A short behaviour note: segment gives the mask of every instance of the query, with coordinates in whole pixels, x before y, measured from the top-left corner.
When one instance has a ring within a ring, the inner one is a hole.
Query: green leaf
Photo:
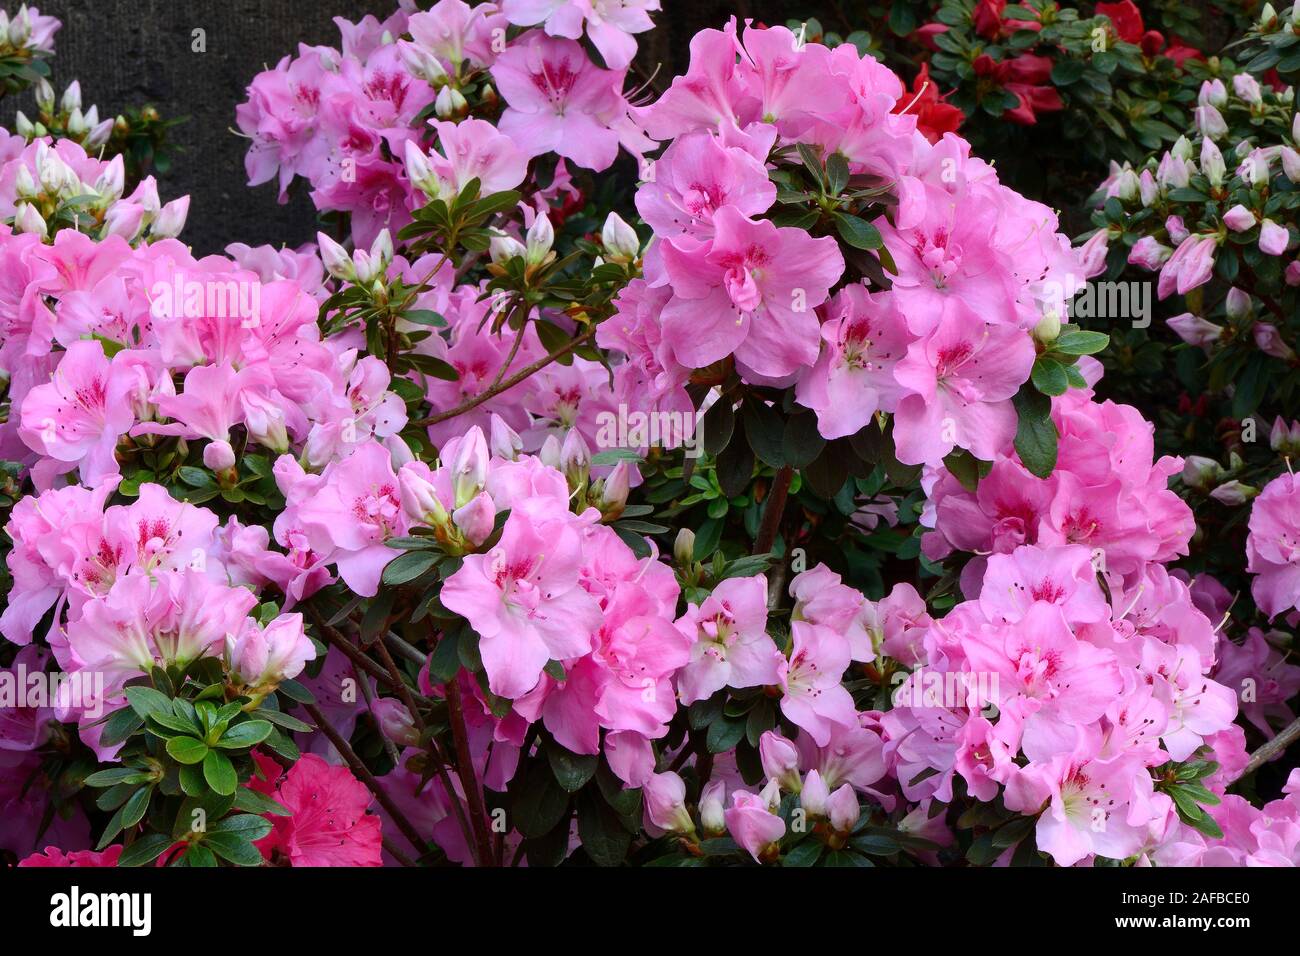
[[[1042,393],[1049,396],[1056,396],[1064,394],[1069,388],[1069,381],[1063,365],[1056,360],[1047,356],[1040,356],[1034,363],[1031,373],[1031,379],[1035,387]]]
[[[879,231],[875,226],[858,217],[836,212],[834,216],[836,230],[843,241],[852,247],[863,250],[872,250],[880,248],[883,244],[883,240]]]
[[[604,867],[618,866],[624,861],[631,844],[632,836],[623,825],[618,816],[594,789],[586,789],[577,798],[578,833],[581,845],[595,864]]]
[[[599,755],[583,755],[575,754],[558,744],[551,742],[545,748],[549,764],[557,782],[570,794],[582,789],[595,773],[599,762]]]
[[[534,763],[529,765],[523,779],[516,788],[512,786],[512,817],[518,830],[523,837],[537,838],[546,834],[556,825],[568,810],[570,796],[556,781],[553,774],[539,764]]]
[[[240,866],[261,866],[264,860],[259,850],[250,842],[240,834],[211,832],[204,836],[202,844],[222,859]]]
[[[234,801],[234,808],[253,814],[272,814],[282,816],[291,815],[291,811],[275,800],[257,791],[245,787],[241,787],[236,790]]]
[[[205,780],[212,789],[219,794],[226,795],[233,794],[238,784],[238,778],[233,764],[227,756],[215,750],[209,750],[203,758],[203,772]]]
[[[392,586],[402,585],[413,581],[432,569],[441,557],[437,553],[426,551],[416,551],[401,554],[384,567],[382,579],[384,584]]]
[[[142,783],[149,779],[149,775],[131,767],[116,767],[98,771],[85,778],[84,782],[87,786],[96,787],[107,787],[123,783]]]
[[[123,850],[119,858],[117,865],[121,867],[135,867],[147,865],[153,862],[174,842],[169,835],[157,833],[149,833],[138,838]]]
[[[711,723],[706,735],[706,745],[710,753],[721,753],[731,750],[744,737],[746,724],[744,720],[729,718],[724,716]]]
[[[172,700],[165,695],[151,687],[137,685],[125,688],[125,693],[128,701],[133,710],[142,718],[147,718],[152,714],[163,712],[170,713],[172,709]]]
[[[1074,329],[1063,333],[1052,344],[1052,350],[1063,354],[1075,356],[1095,354],[1105,349],[1109,343],[1109,335],[1095,331]]]
[[[263,720],[249,720],[230,727],[215,745],[222,749],[241,749],[254,746],[269,736],[273,728],[270,722]]]
[[[807,839],[798,844],[783,856],[781,862],[784,867],[811,867],[819,860],[825,847],[823,844],[813,839]]]
[[[196,764],[204,760],[210,749],[201,741],[192,737],[177,736],[169,739],[166,744],[166,751],[180,764]]]
[[[1027,384],[1013,399],[1018,416],[1018,426],[1015,441],[1015,448],[1026,468],[1037,477],[1048,478],[1055,467],[1058,447],[1058,434],[1055,424],[1050,416],[1050,400]]]
[[[126,706],[112,713],[104,723],[101,735],[101,743],[105,746],[110,746],[122,743],[143,726],[143,721],[131,706]]]

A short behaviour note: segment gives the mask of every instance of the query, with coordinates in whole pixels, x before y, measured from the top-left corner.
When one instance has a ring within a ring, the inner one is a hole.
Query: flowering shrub
[[[0,848],[25,866],[605,865],[1294,864],[1300,851],[1300,777],[1272,789],[1260,767],[1285,745],[1300,674],[1263,626],[1226,638],[1229,595],[1196,552],[1199,500],[1169,487],[1199,463],[1157,450],[1157,431],[1134,406],[1098,396],[1108,336],[1069,320],[1076,286],[1151,219],[1131,210],[1130,181],[1180,203],[1200,186],[1183,161],[1181,194],[1131,169],[1116,175],[1097,238],[1073,248],[1052,210],[1017,193],[954,132],[929,129],[897,74],[849,42],[829,47],[782,28],[730,22],[695,36],[684,76],[630,90],[627,75],[657,3],[439,3],[340,26],[340,48],[307,47],[254,78],[238,111],[251,183],[304,181],[329,230],[301,250],[247,246],[199,259],[180,241],[188,200],[162,201],[151,177],[127,191],[123,157],[97,158],[71,137],[36,136],[0,166],[4,488],[7,542],[1,687],[28,687],[0,712]],[[1258,606],[1271,620],[1300,603],[1293,485],[1287,473],[1257,498],[1243,547]],[[590,174],[636,167],[636,189],[622,195]],[[1253,803],[1229,789],[1264,781]]]

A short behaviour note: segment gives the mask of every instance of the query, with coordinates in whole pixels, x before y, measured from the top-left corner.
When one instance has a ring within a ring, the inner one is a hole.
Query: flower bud
[[[139,234],[144,223],[145,210],[139,203],[129,200],[117,200],[110,205],[105,214],[104,229],[106,235],[116,235],[132,242]]]
[[[682,567],[689,567],[694,561],[695,534],[690,528],[681,528],[675,538],[673,550],[675,562]]]
[[[1289,286],[1293,287],[1300,286],[1300,261],[1293,261],[1287,267],[1284,274],[1285,283]]]
[[[688,834],[694,832],[695,827],[685,803],[685,785],[680,776],[672,772],[653,774],[643,787],[646,822],[661,832]]]
[[[427,478],[427,468],[422,465],[401,468],[398,473],[399,496],[404,512],[415,521],[434,527],[444,526],[449,518],[432,482]]]
[[[435,113],[438,118],[446,120],[463,117],[468,111],[468,102],[460,91],[449,85],[445,85],[438,93],[435,102]]]
[[[493,412],[490,423],[489,448],[491,455],[508,460],[515,460],[522,449],[522,438],[498,415]]]
[[[481,546],[491,535],[495,528],[496,516],[495,501],[485,492],[480,492],[466,504],[453,512],[452,518],[455,525],[470,545],[475,548]]]
[[[700,818],[703,831],[708,837],[717,836],[725,832],[724,802],[725,798],[725,782],[721,780],[714,780],[702,790],[699,806]]]
[[[55,94],[53,87],[46,79],[41,78],[34,88],[34,97],[38,111],[48,114],[54,112]]]
[[[760,736],[759,755],[764,774],[769,780],[777,781],[780,786],[789,791],[799,793],[805,784],[801,783],[798,750],[792,742],[776,731],[766,731]]]
[[[1143,236],[1132,246],[1128,259],[1128,263],[1152,271],[1159,269],[1169,258],[1174,250],[1158,242],[1153,236]]]
[[[37,134],[35,126],[20,109],[15,116],[15,130],[18,135],[28,139],[34,138]]]
[[[559,440],[553,433],[547,436],[537,454],[538,459],[546,466],[559,470],[561,463],[561,445]]]
[[[486,482],[489,468],[489,452],[482,429],[476,426],[467,431],[458,442],[455,448],[451,466],[456,507],[462,507],[481,491]]]
[[[1283,172],[1292,183],[1300,183],[1300,153],[1290,146],[1283,146],[1280,150]]]
[[[1159,189],[1155,179],[1149,170],[1143,170],[1138,179],[1140,200],[1143,207],[1149,207],[1158,199]]]
[[[394,255],[394,248],[388,228],[380,229],[380,231],[372,242],[370,249],[371,259],[380,263],[379,274],[384,274]]]
[[[408,72],[417,77],[435,86],[445,83],[448,78],[448,74],[438,58],[429,50],[411,41],[399,40],[397,45],[399,55]]]
[[[1230,506],[1237,506],[1247,503],[1259,494],[1259,489],[1236,480],[1232,480],[1217,487],[1210,493],[1210,497],[1223,504]]]
[[[441,192],[439,181],[434,172],[427,155],[414,141],[408,140],[405,146],[405,166],[408,178],[413,185],[431,199],[439,198]]]
[[[626,505],[630,488],[630,466],[627,460],[619,460],[608,476],[601,482],[599,506],[603,516],[608,520],[614,520],[622,513]]]
[[[26,164],[18,163],[15,184],[17,196],[20,200],[28,200],[37,196],[40,189]]]
[[[1044,346],[1049,346],[1056,341],[1060,334],[1062,322],[1059,312],[1053,307],[1045,312],[1034,328],[1032,334],[1035,341]]]
[[[322,232],[318,232],[317,241],[322,261],[327,272],[335,278],[347,281],[355,281],[357,277],[354,263],[345,249],[337,242]]]
[[[1186,161],[1192,160],[1194,154],[1194,149],[1191,143],[1184,135],[1180,135],[1170,150],[1171,154],[1177,158]]]
[[[560,466],[572,488],[584,487],[588,482],[591,463],[591,450],[576,427],[568,431],[562,446]]]
[[[525,256],[526,250],[523,244],[513,237],[503,235],[495,236],[490,240],[489,249],[490,260],[493,264],[502,265],[514,258],[521,258]]]
[[[229,442],[225,440],[213,440],[205,447],[203,453],[203,461],[205,466],[214,472],[224,472],[234,467],[236,463],[236,458],[233,450]]]
[[[17,232],[35,234],[44,238],[48,236],[48,229],[45,221],[35,207],[24,202],[16,215],[14,225]]]
[[[1197,101],[1199,105],[1206,105],[1218,108],[1226,105],[1228,100],[1227,90],[1221,79],[1216,78],[1204,81],[1198,91]]]
[[[1183,482],[1187,487],[1203,491],[1221,480],[1224,472],[1222,467],[1217,461],[1203,456],[1189,455],[1184,460],[1184,464],[1181,476]]]
[[[841,834],[849,833],[856,824],[860,810],[858,799],[851,785],[846,783],[842,785],[831,794],[826,802],[827,813],[832,829]]]
[[[529,228],[526,235],[526,247],[525,258],[527,265],[532,266],[540,265],[549,255],[554,242],[554,231],[549,219],[545,214],[540,213],[535,216],[533,223]]]
[[[1289,457],[1293,457],[1300,453],[1300,421],[1294,421],[1288,426],[1282,417],[1278,415],[1270,433],[1270,445],[1273,450]]]
[[[78,80],[73,80],[66,89],[61,99],[60,105],[63,112],[79,111],[82,105],[81,90],[80,85]]]
[[[1175,246],[1180,245],[1188,237],[1189,233],[1181,216],[1171,215],[1165,220],[1165,227],[1171,241]]]
[[[1185,342],[1191,345],[1205,347],[1219,340],[1223,331],[1221,327],[1190,313],[1184,313],[1167,320],[1167,325]]]
[[[1295,353],[1282,337],[1275,325],[1264,322],[1258,322],[1253,326],[1252,333],[1256,346],[1265,354],[1289,362],[1295,358]]]
[[[393,698],[381,697],[375,699],[372,706],[372,713],[384,737],[400,747],[415,746],[419,745],[419,734],[409,710],[399,701]]]
[[[186,195],[167,203],[160,211],[150,230],[150,235],[154,238],[172,238],[178,235],[183,229],[187,219],[190,197]]]
[[[1290,234],[1288,228],[1265,218],[1261,224],[1259,240],[1259,249],[1267,255],[1278,256],[1283,254],[1291,243]]]
[[[1261,88],[1254,76],[1248,73],[1237,73],[1232,79],[1234,92],[1240,99],[1253,106],[1261,105],[1263,100]]]
[[[615,212],[610,212],[602,228],[601,239],[607,257],[612,261],[632,262],[638,257],[640,250],[640,242],[634,229],[629,225]]]
[[[1200,169],[1214,187],[1222,186],[1226,172],[1226,165],[1222,153],[1212,140],[1208,138],[1203,141],[1200,158]]]
[[[802,788],[799,793],[801,807],[810,818],[819,818],[826,815],[829,790],[817,769],[809,770],[804,780]]]
[[[1235,232],[1243,232],[1255,227],[1256,219],[1253,213],[1239,203],[1223,214],[1222,219],[1224,224],[1231,230]]]
[[[1204,105],[1194,108],[1194,122],[1197,129],[1208,141],[1222,138],[1228,134],[1228,128],[1226,122],[1218,109],[1210,105]]]
[[[1227,317],[1231,320],[1239,320],[1250,315],[1253,310],[1251,296],[1243,290],[1233,287],[1228,290],[1225,300],[1225,309]]]

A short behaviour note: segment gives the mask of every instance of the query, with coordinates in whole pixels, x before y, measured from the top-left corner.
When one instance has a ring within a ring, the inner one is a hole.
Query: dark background
[[[71,80],[80,79],[84,108],[97,103],[102,118],[115,115],[128,105],[155,104],[165,117],[189,116],[188,122],[173,129],[170,140],[183,149],[168,174],[157,176],[163,201],[186,193],[191,196],[189,224],[182,236],[201,254],[216,252],[232,241],[297,245],[315,236],[315,210],[305,193],[278,205],[274,182],[249,190],[243,164],[246,141],[233,133],[235,106],[245,99],[245,88],[256,73],[297,50],[298,43],[340,45],[334,15],[356,21],[369,12],[382,19],[397,8],[394,0],[34,0],[39,10],[64,21],[56,38],[51,80],[59,96]],[[650,69],[659,63],[661,79],[685,70],[690,37],[702,27],[721,25],[730,14],[778,24],[791,17],[821,16],[828,27],[846,21],[834,12],[838,3],[817,0],[663,0],[654,31],[640,36],[640,61]],[[34,116],[31,92],[4,100],[0,116],[9,128],[15,108]],[[206,53],[191,53],[192,30],[206,30]]]

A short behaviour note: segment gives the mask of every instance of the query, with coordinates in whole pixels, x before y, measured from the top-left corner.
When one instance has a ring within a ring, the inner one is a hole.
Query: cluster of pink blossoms
[[[500,109],[499,128],[527,157],[553,153],[581,167],[601,171],[611,166],[621,145],[638,155],[652,145],[633,124],[623,89],[637,34],[652,26],[647,13],[658,8],[656,0],[623,0],[594,4],[564,0],[468,5],[460,0],[441,0],[425,12],[407,3],[382,22],[370,15],[355,24],[339,19],[342,48],[300,46],[299,54],[256,76],[237,112],[238,128],[253,141],[245,160],[251,186],[277,179],[282,202],[296,176],[310,183],[312,200],[320,211],[348,213],[356,242],[367,246],[382,228],[396,231],[411,221],[411,211],[427,203],[407,162],[410,151],[427,152],[434,143],[442,144],[441,161],[458,164],[456,140],[446,140],[443,121],[463,120],[471,109],[466,94],[494,112]],[[578,41],[584,31],[607,61],[598,67]],[[535,28],[506,37],[513,25]],[[559,182],[568,179],[561,160]]]
[[[915,128],[915,117],[893,112],[906,92],[895,73],[850,46],[803,45],[785,28],[747,29],[741,40],[734,25],[702,32],[692,41],[691,69],[637,117],[651,137],[668,143],[636,195],[637,209],[657,237],[646,253],[645,283],[628,287],[621,311],[602,332],[602,344],[625,352],[661,395],[670,395],[696,370],[732,356],[744,382],[796,387],[799,401],[816,412],[821,433],[829,439],[854,434],[878,412],[895,413],[898,457],[903,462],[936,464],[957,446],[986,458],[1013,437],[1016,419],[1010,399],[1027,379],[1036,353],[1029,333],[1050,310],[1062,315],[1062,293],[1079,266],[1051,211],[999,184],[990,166],[970,156],[968,144],[951,134],[933,144]],[[898,270],[887,292],[852,283],[831,294],[846,270],[835,240],[758,218],[773,210],[778,191],[767,166],[774,151],[797,145],[844,159],[850,172],[888,183],[899,200],[895,215],[874,222]]]

